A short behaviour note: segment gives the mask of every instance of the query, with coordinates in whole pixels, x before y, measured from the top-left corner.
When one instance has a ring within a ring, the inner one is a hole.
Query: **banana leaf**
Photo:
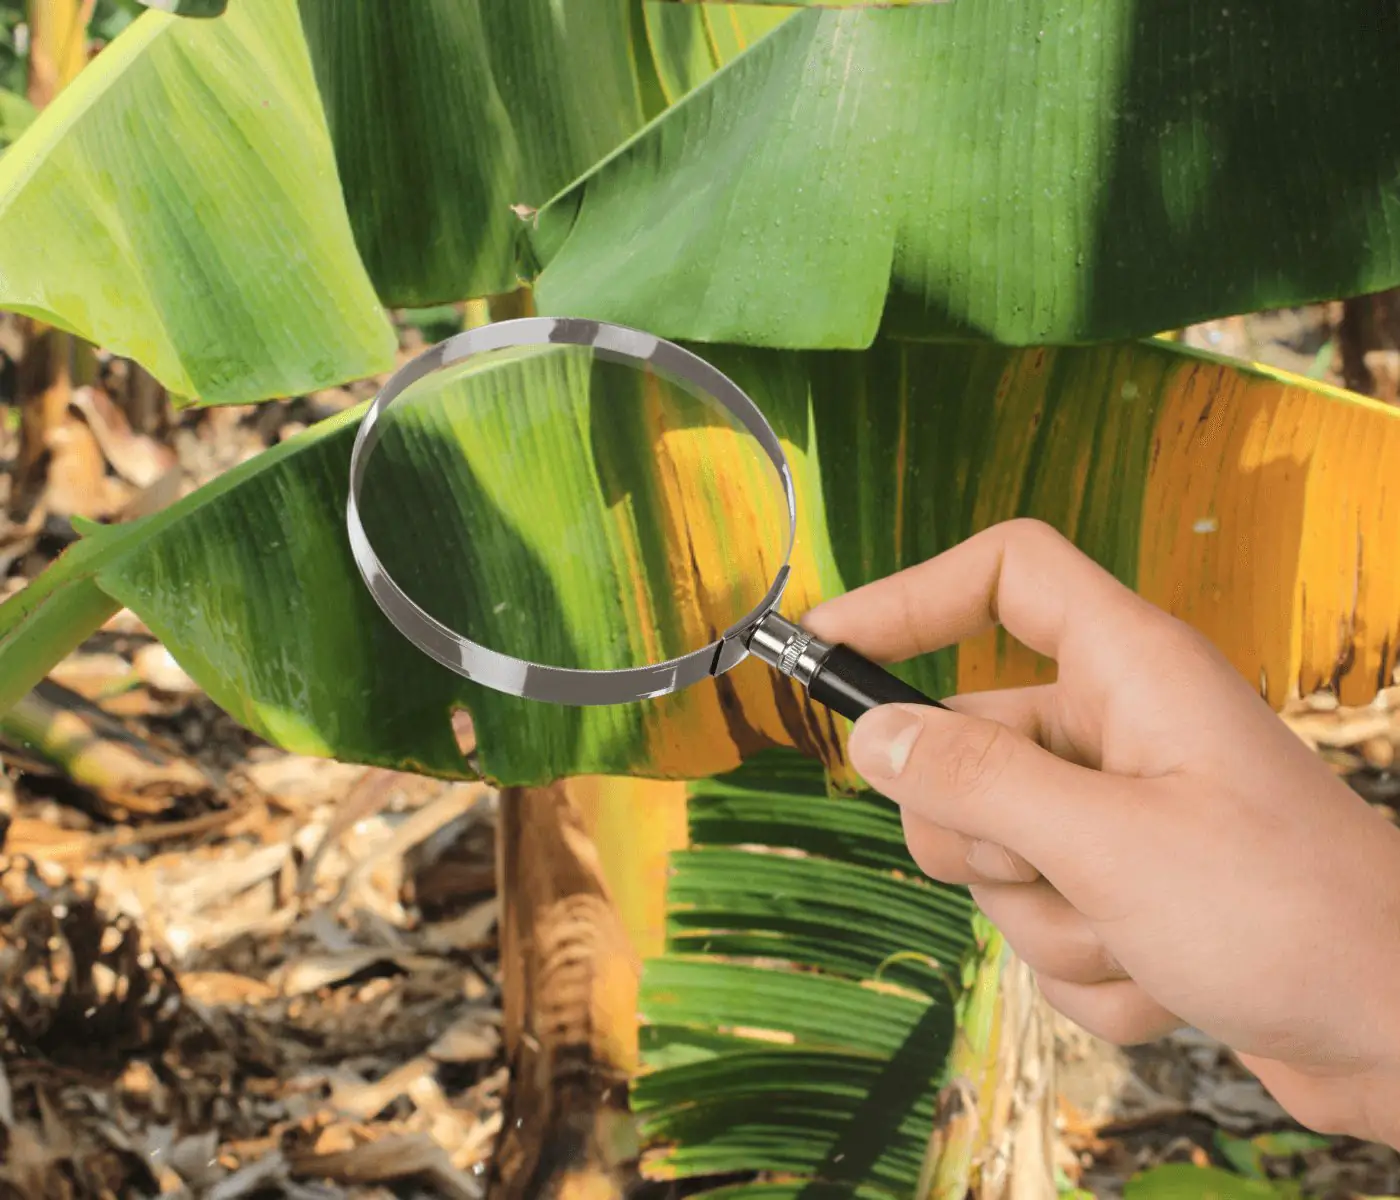
[[[596,0],[576,11],[538,0],[488,10],[433,2],[415,24],[377,0],[245,0],[216,21],[184,21],[149,12],[125,31],[25,136],[0,171],[0,306],[20,309],[137,359],[177,394],[217,403],[291,394],[386,368],[393,340],[375,301],[455,299],[539,274],[539,310],[618,319],[682,339],[799,348],[867,348],[878,330],[913,337],[1068,343],[1141,335],[1210,316],[1378,289],[1400,282],[1395,177],[1400,136],[1387,73],[1400,45],[1400,15],[1365,0],[1293,15],[1259,0],[1229,5],[970,0],[905,8],[830,10]],[[1313,87],[1320,62],[1333,86]]]
[[[1290,1180],[1247,1179],[1217,1168],[1176,1163],[1162,1165],[1136,1175],[1124,1185],[1125,1200],[1294,1200],[1301,1195],[1301,1190]]]
[[[13,92],[0,89],[0,150],[9,145],[32,123],[36,115],[36,111],[27,99]]]
[[[667,105],[672,104],[701,83],[796,11],[797,7],[778,3],[738,4],[679,3],[674,0],[644,0],[645,31]]]
[[[396,343],[354,246],[313,76],[294,10],[283,0],[241,0],[219,20],[187,21],[159,12],[145,13],[124,30],[39,116],[0,159],[0,307],[27,313],[141,363],[177,396],[235,404],[313,390],[391,368]]]
[[[1400,284],[1400,112],[1391,101],[1391,64],[1400,53],[1400,11],[1372,0],[1296,8],[1258,0],[1145,4],[1129,0],[959,0],[896,10],[800,11],[678,102],[539,213],[532,233],[539,311],[635,323],[665,337],[792,348],[865,348],[878,332],[933,338],[986,338],[1009,344],[1076,343],[1141,336],[1211,317],[1372,291]]]
[[[203,18],[216,17],[222,15],[227,7],[228,0],[138,0],[143,6],[180,16]]]
[[[420,0],[409,19],[394,0],[299,0],[300,13],[327,116],[355,238],[383,302],[414,307],[513,290],[517,285],[517,242],[524,232],[520,214],[533,210],[617,148],[654,116],[788,16],[790,8],[738,9],[723,14],[650,0],[573,0],[566,6],[543,0],[494,5],[456,0]]]
[[[1033,350],[881,340],[871,351],[784,353],[726,346],[705,351],[755,398],[786,444],[802,518],[784,611],[795,617],[824,597],[922,560],[999,519],[1032,514],[1052,523],[1132,587],[1205,631],[1272,703],[1326,686],[1360,704],[1392,680],[1399,644],[1400,580],[1382,550],[1400,540],[1400,509],[1376,502],[1375,482],[1400,470],[1400,410],[1294,377],[1213,359],[1164,342]],[[695,779],[728,770],[769,746],[795,746],[852,783],[842,752],[845,726],[759,662],[658,701],[594,708],[557,707],[504,696],[457,677],[420,654],[380,616],[353,566],[343,523],[350,447],[361,410],[351,410],[264,453],[153,517],[95,531],[0,610],[0,704],[12,703],[119,604],[137,611],[211,696],[246,726],[293,750],[448,775],[467,773],[449,726],[455,707],[472,712],[485,773],[502,782],[531,784],[582,773]],[[735,588],[776,570],[774,497],[749,445],[722,426],[684,417],[674,396],[635,393],[564,356],[542,363],[523,394],[504,365],[427,390],[402,438],[383,448],[382,496],[366,519],[390,566],[435,613],[493,647],[559,665],[617,666],[702,643],[749,603]],[[997,632],[899,668],[933,695],[1050,678],[1054,669]],[[681,482],[706,461],[716,467],[706,488]],[[667,557],[680,522],[687,532],[684,555]]]
[[[523,227],[512,206],[537,206],[625,140],[661,103],[644,36],[639,5],[599,0],[562,5],[545,0],[490,4],[452,0],[417,0],[410,19],[396,0],[299,0],[300,12],[331,131],[355,237],[380,295],[388,305],[418,306],[511,290],[517,285],[515,240]]]
[[[711,1194],[728,1198],[914,1197],[953,1038],[964,962],[976,954],[971,901],[964,890],[926,882],[906,854],[898,810],[877,796],[829,800],[820,766],[788,751],[758,757],[730,776],[694,784],[688,806],[692,847],[675,855],[669,888],[670,934],[667,954],[645,964],[640,1007],[644,1070],[633,1083],[632,1106],[651,1152],[643,1162],[654,1179],[764,1171],[781,1175],[783,1181],[734,1185]]]

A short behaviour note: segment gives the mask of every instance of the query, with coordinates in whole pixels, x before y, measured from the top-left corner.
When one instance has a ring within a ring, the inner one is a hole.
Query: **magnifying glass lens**
[[[407,597],[452,631],[491,650],[534,663],[571,669],[618,670],[674,659],[711,643],[759,604],[784,562],[789,518],[783,480],[760,444],[719,401],[694,385],[591,345],[522,345],[478,354],[412,383],[379,417],[377,446],[363,476],[358,505],[365,532],[381,563]]]

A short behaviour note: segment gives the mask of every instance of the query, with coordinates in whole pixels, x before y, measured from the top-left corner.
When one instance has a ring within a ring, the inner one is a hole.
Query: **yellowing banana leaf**
[[[1273,703],[1329,685],[1347,702],[1364,702],[1392,677],[1400,644],[1400,577],[1385,549],[1400,542],[1400,509],[1377,501],[1376,483],[1400,472],[1400,411],[1296,378],[1216,360],[1164,343],[1030,350],[880,340],[871,351],[787,353],[713,346],[707,354],[757,400],[787,446],[802,519],[785,610],[795,617],[824,597],[922,560],[1000,519],[1033,514],[1054,524],[1131,586],[1205,631]],[[0,700],[13,701],[116,602],[139,613],[213,698],[247,726],[295,750],[443,773],[464,772],[448,722],[454,705],[473,712],[485,770],[500,781],[531,783],[578,773],[695,778],[726,770],[770,745],[795,746],[842,772],[842,724],[756,660],[675,696],[631,705],[571,709],[506,697],[456,677],[419,654],[378,613],[353,566],[343,525],[348,456],[359,410],[310,429],[144,522],[97,532],[0,609]],[[435,615],[496,648],[558,665],[615,666],[700,645],[748,607],[747,585],[772,576],[780,533],[762,464],[732,429],[702,419],[652,384],[642,394],[564,354],[534,364],[509,362],[426,389],[401,439],[382,443],[381,492],[366,521],[389,566]],[[988,635],[903,669],[933,695],[1044,678],[1047,667],[1002,636]],[[681,483],[704,461],[717,468],[705,489]]]
[[[516,239],[524,229],[513,207],[536,207],[613,150],[664,105],[643,33],[640,5],[612,0],[515,0],[502,4],[439,0],[416,0],[409,11],[393,0],[300,0],[300,12],[330,126],[355,236],[379,295],[390,305],[420,306],[515,289]]]
[[[1011,344],[1072,343],[1146,335],[1208,317],[1376,290],[1400,283],[1400,111],[1392,102],[1391,65],[1400,53],[1400,15],[1366,0],[1297,8],[1260,1],[1141,4],[1126,0],[959,0],[901,10],[800,11],[676,104],[539,213],[533,239],[540,311],[637,323],[662,336],[791,348],[867,347],[877,331],[920,337],[987,338]]]
[[[160,12],[145,13],[122,32],[36,120],[0,160],[0,307],[22,311],[143,363],[172,393],[209,402],[246,402],[312,390],[391,367],[396,343],[354,247],[314,80],[294,11],[285,0],[242,0],[216,21],[186,21]]]
[[[771,1171],[783,1181],[741,1185],[712,1193],[730,1200],[796,1200],[820,1183],[822,1196],[900,1198],[916,1196],[962,996],[962,966],[975,950],[971,904],[965,890],[927,882],[908,857],[897,809],[875,796],[829,802],[819,766],[789,753],[757,759],[731,776],[694,785],[688,809],[693,847],[674,856],[668,895],[671,925],[668,953],[644,966],[641,1002],[644,1073],[633,1083],[632,1100],[645,1139],[654,1146],[643,1167],[654,1179]]]

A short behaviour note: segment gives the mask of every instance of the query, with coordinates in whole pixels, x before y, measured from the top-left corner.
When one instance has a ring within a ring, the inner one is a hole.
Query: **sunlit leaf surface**
[[[282,0],[240,0],[219,20],[189,21],[153,11],[138,18],[53,101],[0,160],[0,306],[28,313],[140,362],[174,393],[211,402],[245,402],[308,391],[391,367],[396,343],[354,247],[310,65],[293,8]]]
[[[537,287],[541,311],[638,323],[663,336],[797,348],[868,346],[877,329],[919,336],[987,337],[1011,344],[1066,343],[1146,335],[1204,318],[1374,290],[1400,283],[1400,111],[1391,101],[1391,65],[1400,54],[1400,12],[1362,0],[1296,10],[1261,0],[1140,4],[1094,0],[959,0],[899,10],[800,11],[690,94],[541,212],[532,239],[545,266]]]

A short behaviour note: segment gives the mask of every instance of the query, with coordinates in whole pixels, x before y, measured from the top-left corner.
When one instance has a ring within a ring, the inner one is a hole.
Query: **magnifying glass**
[[[902,702],[945,707],[843,644],[828,644],[779,613],[796,539],[797,503],[791,470],[777,433],[751,399],[725,374],[676,344],[633,328],[584,319],[533,317],[491,324],[449,337],[399,367],[374,399],[359,426],[352,453],[346,519],[353,558],[372,597],[401,635],[450,671],[501,693],[567,706],[614,705],[661,697],[729,671],[750,654],[801,685],[814,700],[852,720],[879,704]],[[759,583],[752,579],[760,564],[777,568]]]

